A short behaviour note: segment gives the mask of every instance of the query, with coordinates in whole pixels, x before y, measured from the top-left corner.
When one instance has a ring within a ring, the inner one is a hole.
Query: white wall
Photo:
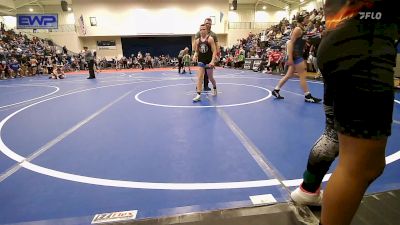
[[[261,9],[262,5],[260,5],[256,8],[252,5],[241,4],[243,5],[238,5],[238,9],[233,11],[229,11],[228,18],[228,22],[250,22],[254,25],[259,25],[263,23],[269,23],[276,24],[280,22],[284,17],[289,18],[288,11],[269,5],[265,5],[267,6],[266,10]],[[263,28],[259,26],[254,26],[250,29],[227,29],[228,36],[227,40],[227,44],[224,46],[230,47],[235,44],[237,44],[237,39],[247,38],[249,32],[252,32],[254,34],[260,33],[271,25],[267,25]]]
[[[300,6],[301,11],[302,10],[307,10],[305,11],[311,12],[312,10],[317,9],[319,8],[317,4],[317,1],[312,1],[310,2],[309,2]]]
[[[254,8],[254,5],[239,5],[237,10],[230,10],[228,15],[228,22],[278,22],[284,17],[288,18],[288,14],[287,11],[273,6],[267,6],[266,10],[262,10],[260,5],[256,8]]]
[[[228,40],[228,35],[226,34],[218,34],[217,37],[218,37],[219,45],[222,46],[227,46]]]
[[[314,0],[310,1],[306,1],[305,3],[297,4],[292,5],[291,11],[290,14],[291,18],[294,14],[295,15],[300,11],[305,10],[310,12],[311,11],[315,9],[317,9],[317,10],[322,7],[323,7],[325,0]]]
[[[76,53],[80,52],[83,48],[82,39],[81,41],[76,32],[54,32],[52,33],[46,33],[48,34],[44,37],[53,40],[53,42],[60,46],[64,46],[64,44],[67,48],[69,50]]]
[[[4,17],[0,17],[0,21],[4,23],[6,27],[7,28],[11,29],[16,27],[16,17],[12,16],[2,16]]]
[[[105,0],[86,0],[82,1],[73,2],[73,6],[76,23],[79,24],[79,19],[82,14],[86,30],[86,36],[115,36],[148,35],[168,35],[175,34],[179,35],[196,33],[199,29],[199,25],[203,22],[206,17],[215,16],[215,25],[213,25],[213,31],[217,33],[224,33],[224,24],[227,19],[228,9],[229,5],[227,0],[206,0],[198,1],[176,0],[138,0],[134,1],[128,0],[115,0],[111,1]],[[90,26],[90,17],[95,17],[97,21],[97,26]],[[223,17],[221,22],[220,15],[222,11]]]
[[[288,18],[288,13],[285,11],[264,11],[260,10],[255,12],[255,22],[278,22],[282,20],[284,18]]]
[[[228,22],[252,22],[254,21],[254,17],[255,11],[254,7],[250,5],[240,5],[237,10],[231,10],[229,11],[229,15]]]

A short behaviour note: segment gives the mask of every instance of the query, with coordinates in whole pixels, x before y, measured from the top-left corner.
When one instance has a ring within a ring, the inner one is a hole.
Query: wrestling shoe
[[[201,100],[201,95],[199,94],[198,93],[194,99],[193,97],[193,102],[197,102]]]
[[[284,97],[280,95],[279,90],[274,89],[272,92],[272,95],[278,99],[284,99]]]
[[[299,204],[305,205],[316,206],[320,206],[322,202],[322,190],[321,192],[319,188],[316,192],[313,193],[305,191],[301,186],[297,188],[292,192],[291,193],[291,197],[293,201]]]
[[[321,102],[322,99],[316,98],[311,95],[312,94],[309,94],[305,95],[305,102],[313,103],[317,103]]]

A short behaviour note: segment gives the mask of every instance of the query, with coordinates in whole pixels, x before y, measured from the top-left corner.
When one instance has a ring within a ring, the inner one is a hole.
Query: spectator
[[[57,65],[55,69],[52,72],[50,77],[48,78],[51,79],[64,79],[65,77],[65,76],[64,72],[62,68],[64,66],[60,65]]]
[[[10,76],[13,78],[18,77],[16,76],[23,77],[21,74],[21,67],[19,62],[14,58],[9,65],[10,71],[11,72]]]

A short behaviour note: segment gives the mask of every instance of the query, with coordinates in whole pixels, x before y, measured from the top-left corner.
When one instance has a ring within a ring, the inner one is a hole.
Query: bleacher
[[[257,34],[249,33],[247,37],[240,40],[238,44],[224,50],[222,55],[224,67],[231,67],[252,70],[257,72],[261,72],[265,69],[265,72],[272,73],[281,74],[285,72],[286,43],[290,38],[291,30],[296,26],[296,22],[295,18],[301,13],[302,15],[306,14],[310,16],[310,21],[306,28],[306,34],[308,40],[303,57],[306,59],[308,71],[309,72],[308,76],[313,78],[320,77],[317,66],[312,63],[312,57],[315,57],[316,50],[311,58],[309,51],[312,47],[317,48],[320,41],[322,33],[325,29],[323,11],[324,10],[320,9],[309,12],[303,11],[294,16],[292,20],[290,21],[285,18],[280,21],[279,24],[267,28],[261,33]],[[278,61],[274,62],[275,66],[273,68],[269,68],[269,66],[273,60],[270,56],[272,53],[277,54],[276,49],[281,55]],[[240,49],[244,50],[245,57],[244,62],[237,66],[238,59],[240,54],[243,54]],[[267,68],[263,68],[265,64]]]

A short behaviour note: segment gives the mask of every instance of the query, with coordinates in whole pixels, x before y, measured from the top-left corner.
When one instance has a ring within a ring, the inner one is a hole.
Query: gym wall
[[[80,19],[81,15],[85,26],[86,34],[80,33],[83,36],[122,36],[145,35],[183,35],[192,34],[198,31],[200,25],[206,17],[215,17],[213,29],[216,33],[224,33],[224,25],[227,19],[228,9],[229,6],[226,0],[204,0],[200,1],[172,0],[167,1],[163,0],[138,0],[134,1],[128,0],[115,0],[111,1],[105,0],[87,0],[73,2],[74,13],[76,22],[80,26]],[[96,17],[97,26],[90,26],[90,17]]]

